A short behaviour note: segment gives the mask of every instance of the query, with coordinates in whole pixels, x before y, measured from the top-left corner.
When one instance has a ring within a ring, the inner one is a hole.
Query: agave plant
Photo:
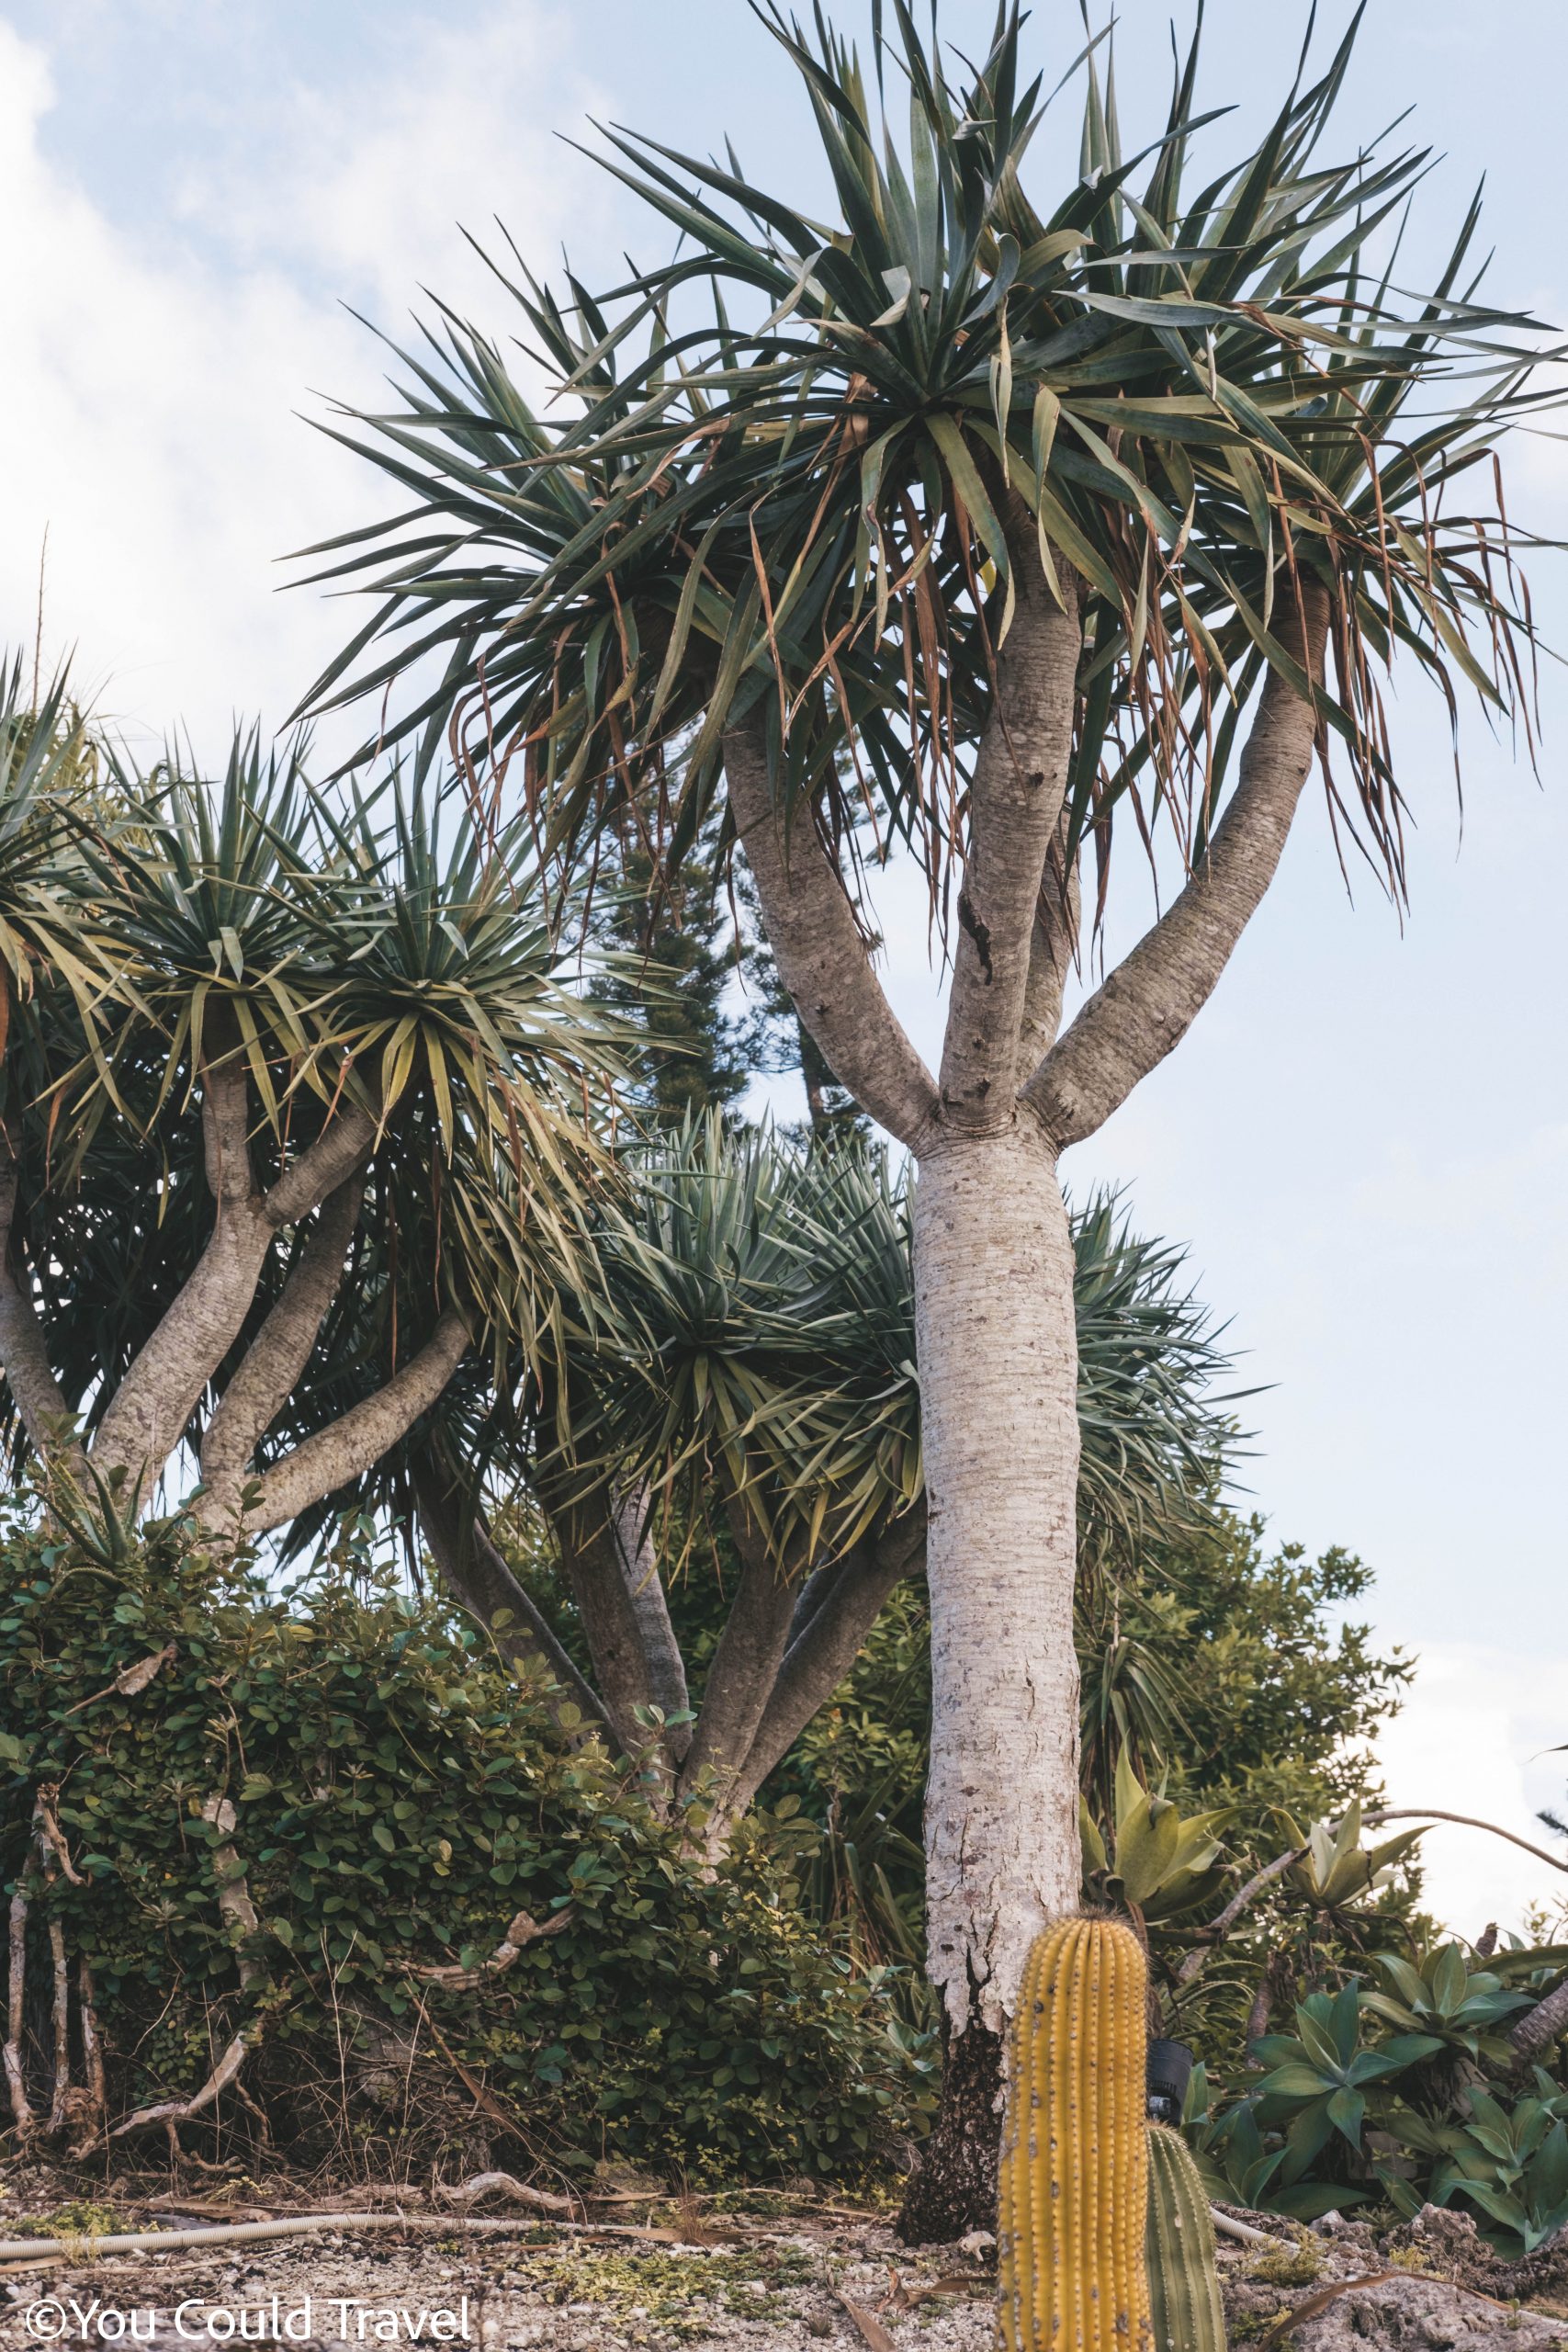
[[[1303,1849],[1301,1859],[1288,1872],[1291,1883],[1316,1912],[1339,1913],[1390,1883],[1394,1867],[1417,1846],[1426,1829],[1408,1830],[1371,1847],[1362,1845],[1362,1808],[1358,1799],[1337,1824],[1314,1823],[1305,1831],[1284,1816],[1293,1845]]]
[[[1294,2034],[1265,2035],[1253,2044],[1253,2054],[1269,2068],[1257,2090],[1258,2121],[1287,2125],[1280,2180],[1287,2188],[1299,2181],[1335,2133],[1359,2154],[1369,2086],[1434,2053],[1441,2046],[1435,2036],[1401,2036],[1378,2048],[1365,2046],[1361,2031],[1361,1993],[1354,1981],[1334,1996],[1315,1992],[1296,2007]]]
[[[1176,1802],[1141,1783],[1124,1749],[1118,1760],[1115,1777],[1115,1812],[1109,1848],[1086,1804],[1080,1814],[1086,1885],[1094,1894],[1129,1907],[1141,1920],[1169,1921],[1209,1903],[1223,1881],[1223,1871],[1215,1868],[1222,1851],[1221,1831],[1234,1816],[1233,1808],[1215,1808],[1185,1816]]]
[[[1562,2232],[1568,2222],[1568,2096],[1538,2068],[1534,2089],[1507,2102],[1480,2088],[1471,2090],[1463,2122],[1438,2121],[1404,2110],[1389,2119],[1402,2142],[1436,2163],[1423,2200],[1392,2166],[1377,2167],[1390,2199],[1410,2219],[1425,2200],[1442,2207],[1461,2197],[1477,2208],[1480,2231],[1506,2257],[1527,2256]]]
[[[1432,2036],[1450,2052],[1506,2068],[1513,2056],[1506,2036],[1493,2030],[1531,2006],[1529,1995],[1507,1989],[1499,1974],[1484,1968],[1472,1970],[1460,1943],[1449,1940],[1418,1956],[1418,1962],[1389,1951],[1374,1956],[1387,1990],[1364,1993],[1364,2006],[1403,2033]]]

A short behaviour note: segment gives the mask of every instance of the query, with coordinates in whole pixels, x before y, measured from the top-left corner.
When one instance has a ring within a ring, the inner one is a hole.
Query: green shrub
[[[798,1870],[818,1833],[797,1818],[758,1816],[722,1871],[705,1872],[630,1771],[592,1748],[570,1754],[540,1705],[500,1670],[480,1637],[430,1602],[333,1577],[279,1594],[252,1567],[220,1571],[178,1521],[154,1524],[112,1569],[11,1517],[0,1539],[0,1882],[28,1884],[36,1920],[58,1913],[71,1951],[88,1954],[110,2063],[111,2109],[193,2090],[249,2012],[264,2030],[242,2080],[283,2142],[312,2149],[332,2131],[417,2143],[459,2131],[583,2165],[609,2154],[688,2170],[856,2172],[896,2133],[919,2129],[931,2098],[922,2060],[898,2034],[887,1972],[862,1971],[800,1906]],[[261,1924],[241,1951],[217,1909],[214,1849],[226,1841],[200,1813],[220,1793],[235,1805],[234,1851]],[[569,1910],[569,1923],[471,1990],[430,1984],[407,1967],[480,1962],[523,1908],[542,1924]],[[31,1860],[35,1792],[51,1784],[79,1888]],[[168,1647],[173,1653],[141,1690],[121,1691],[116,1679]],[[260,1978],[242,1991],[242,1956]]]

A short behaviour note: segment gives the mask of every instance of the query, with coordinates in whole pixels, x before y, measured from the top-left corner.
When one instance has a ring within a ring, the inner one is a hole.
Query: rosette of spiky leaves
[[[1372,1956],[1385,1988],[1363,1993],[1363,2006],[1402,2033],[1436,2036],[1447,2051],[1504,2069],[1513,2061],[1506,2032],[1495,2030],[1531,2005],[1529,1995],[1506,1987],[1501,1976],[1484,1967],[1472,1969],[1459,1942],[1450,1939],[1409,1958],[1387,1950]]]
[[[281,1133],[284,1102],[296,1075],[313,1065],[306,980],[310,905],[321,924],[333,880],[321,872],[313,805],[299,738],[284,749],[264,752],[258,728],[234,736],[220,778],[192,774],[173,753],[146,777],[115,763],[116,822],[106,838],[87,842],[82,898],[115,938],[119,980],[117,1013],[80,1086],[66,1086],[78,1162],[108,1108],[152,1125],[195,1084],[204,1064],[242,1057],[271,1131]],[[150,1057],[162,1058],[159,1082],[148,1099],[141,1084]]]
[[[591,1285],[570,1295],[569,1380],[548,1403],[539,1442],[579,1486],[638,1478],[681,1496],[682,1524],[698,1524],[716,1474],[748,1497],[783,1552],[795,1559],[845,1544],[911,1507],[923,1490],[908,1175],[893,1172],[885,1153],[851,1136],[818,1148],[768,1132],[734,1133],[710,1115],[630,1153],[626,1192],[606,1195],[594,1223]],[[1225,1363],[1178,1279],[1179,1254],[1132,1234],[1123,1212],[1098,1196],[1075,1221],[1082,1457],[1078,1505],[1084,1544],[1100,1555],[1113,1528],[1186,1527],[1201,1509],[1231,1429],[1211,1383]]]
[[[1568,2225],[1568,2097],[1543,2069],[1536,2068],[1533,2087],[1509,2103],[1476,2086],[1468,2090],[1464,2121],[1436,2119],[1396,2105],[1386,2118],[1389,2132],[1402,2145],[1436,2163],[1423,2196],[1391,2165],[1381,2164],[1375,2168],[1391,2200],[1404,2218],[1413,2219],[1424,2201],[1445,2207],[1462,2197],[1478,2208],[1477,2229],[1508,2259],[1531,2254]]]
[[[66,1401],[92,1425],[196,1263],[211,1228],[198,1085],[201,1058],[243,1061],[252,1082],[252,1159],[263,1185],[351,1105],[372,1140],[351,1265],[305,1374],[262,1454],[300,1441],[373,1392],[415,1351],[449,1299],[461,1304],[490,1367],[480,1382],[546,1340],[591,1196],[615,1174],[604,1140],[615,1023],[581,987],[577,959],[507,842],[478,836],[462,797],[406,790],[398,775],[330,800],[306,785],[298,751],[267,760],[253,738],[241,741],[219,782],[164,772],[144,787],[122,775],[120,818],[84,855],[77,886],[90,917],[116,942],[123,979],[95,1051],[66,989],[38,990],[19,1030],[28,1077],[16,1123],[23,1195],[17,1227]],[[263,1269],[251,1311],[212,1386],[216,1399],[286,1283],[308,1231],[283,1229]]]
[[[1235,1808],[1217,1808],[1184,1815],[1179,1804],[1159,1790],[1145,1786],[1124,1750],[1116,1764],[1113,1793],[1114,1812],[1109,1846],[1089,1807],[1080,1799],[1080,1823],[1086,1886],[1096,1900],[1107,1900],[1147,1921],[1171,1920],[1208,1903],[1223,1881],[1221,1832],[1234,1817]]]
[[[886,54],[878,10],[876,74],[909,90],[908,137],[878,129],[855,58],[818,15],[814,40],[772,6],[759,12],[805,83],[839,208],[825,224],[726,165],[613,131],[607,165],[682,241],[676,260],[596,297],[574,278],[561,300],[524,277],[514,288],[549,368],[581,413],[547,425],[528,412],[493,344],[447,312],[400,410],[344,434],[400,483],[403,515],[333,543],[333,571],[378,595],[373,616],[314,690],[320,702],[385,694],[421,660],[446,667],[397,723],[434,729],[445,717],[497,775],[516,756],[527,795],[568,848],[630,796],[676,854],[711,802],[726,726],[751,707],[765,712],[780,793],[846,811],[864,800],[924,858],[942,912],[942,870],[962,848],[964,786],[1022,560],[1087,582],[1086,644],[1069,810],[1073,843],[1093,833],[1103,867],[1119,810],[1147,837],[1163,811],[1187,859],[1200,853],[1223,800],[1237,714],[1269,666],[1310,695],[1348,781],[1333,805],[1396,888],[1403,846],[1376,682],[1401,647],[1454,699],[1461,684],[1525,720],[1531,627],[1486,462],[1500,434],[1554,393],[1533,375],[1541,340],[1529,320],[1476,300],[1473,207],[1432,290],[1409,295],[1374,265],[1429,159],[1418,149],[1320,153],[1349,62],[1354,28],[1316,81],[1294,86],[1258,145],[1193,187],[1190,169],[1201,131],[1195,42],[1156,137],[1127,156],[1090,54],[1081,145],[1058,198],[1032,194],[1044,81],[1026,64],[1020,10],[1006,4],[978,69],[956,85],[905,2],[894,0]],[[1283,646],[1278,619],[1311,579],[1329,598],[1330,674],[1308,682]]]
[[[1428,2056],[1440,2046],[1433,2036],[1398,2036],[1372,2049],[1364,2043],[1361,2026],[1363,1998],[1354,1980],[1335,1996],[1314,1992],[1295,2007],[1295,2033],[1264,2035],[1251,2044],[1252,2054],[1269,2069],[1255,2090],[1258,2120],[1263,2126],[1283,2128],[1287,2143],[1280,2178],[1287,2190],[1299,2184],[1335,2134],[1359,2156],[1370,2087]],[[1289,2210],[1277,2189],[1269,2201],[1275,2210]]]
[[[41,693],[28,687],[20,653],[0,663],[0,1059],[5,1057],[14,1004],[28,998],[40,967],[63,979],[85,1012],[98,1001],[108,976],[106,947],[88,918],[75,882],[80,842],[92,829],[100,756],[84,713],[71,699],[67,677],[62,673]]]
[[[395,1166],[419,1168],[436,1223],[459,1250],[481,1302],[532,1299],[520,1328],[531,1328],[570,1271],[593,1188],[613,1177],[603,1138],[629,1026],[587,990],[570,901],[552,901],[530,864],[523,828],[494,830],[477,822],[462,791],[434,793],[395,768],[374,793],[355,797],[350,818],[322,814],[350,880],[343,930],[317,942],[312,1015],[319,1064],[353,1071]],[[404,1153],[398,1144],[410,1118],[421,1128],[420,1148]]]
[[[1294,1845],[1303,1849],[1302,1859],[1288,1873],[1291,1885],[1319,1913],[1342,1913],[1389,1883],[1396,1865],[1413,1852],[1427,1830],[1424,1826],[1363,1849],[1361,1804],[1358,1798],[1337,1825],[1318,1821],[1304,1830],[1282,1812],[1281,1817]]]

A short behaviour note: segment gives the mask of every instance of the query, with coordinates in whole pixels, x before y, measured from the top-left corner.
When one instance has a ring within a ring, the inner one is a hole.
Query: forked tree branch
[[[726,1510],[741,1567],[735,1595],[706,1677],[702,1705],[682,1775],[682,1793],[692,1792],[712,1776],[712,1809],[707,1834],[710,1843],[718,1841],[739,1809],[735,1795],[784,1657],[796,1591],[748,1501],[727,1481]]]
[[[819,840],[810,810],[803,806],[787,834],[771,794],[764,718],[759,706],[728,730],[724,739],[725,765],[736,830],[752,871],[769,944],[803,1023],[824,1054],[836,1080],[888,1131],[913,1150],[929,1136],[940,1111],[935,1083],[894,1013],[876,977],[842,882]]]
[[[274,1233],[254,1187],[248,1150],[248,1088],[244,1065],[231,1057],[203,1069],[201,1107],[207,1171],[215,1204],[214,1226],[197,1264],[120,1382],[93,1440],[94,1464],[106,1475],[121,1468],[148,1493],[179,1442],[209,1380],[235,1340],[250,1308]]]
[[[363,1199],[363,1184],[356,1174],[329,1195],[276,1301],[229,1384],[205,1431],[201,1450],[204,1520],[237,1522],[240,1497],[256,1446],[295,1387],[314,1348],[321,1322],[338,1290]]]
[[[244,1513],[246,1532],[260,1534],[290,1520],[373,1467],[441,1396],[466,1352],[471,1337],[467,1316],[453,1306],[441,1314],[429,1341],[379,1390],[283,1457],[262,1476],[254,1506]]]
[[[1053,597],[1041,567],[1034,518],[1013,492],[1003,505],[1017,600],[1010,628],[996,657],[993,708],[978,747],[969,794],[969,824],[940,1080],[943,1114],[956,1126],[982,1129],[1011,1124],[1032,960],[1031,947],[1048,857],[1062,812],[1072,748],[1077,665],[1083,641],[1078,579],[1059,553],[1055,558],[1066,609]]]
[[[729,1803],[732,1818],[741,1814],[822,1706],[849,1675],[877,1618],[897,1584],[922,1564],[927,1542],[924,1501],[874,1539],[862,1541],[827,1573],[828,1582],[818,1588],[816,1604],[793,1632]]]
[[[341,1106],[322,1134],[265,1193],[256,1188],[249,1147],[250,1099],[246,1066],[235,1051],[204,1064],[201,1099],[206,1169],[216,1208],[213,1229],[195,1268],[120,1382],[92,1442],[93,1463],[106,1474],[118,1468],[144,1481],[147,1493],[184,1435],[204,1388],[242,1329],[276,1230],[307,1216],[364,1164],[374,1143],[374,1122],[354,1103]]]
[[[1091,1135],[1179,1043],[1212,994],[1247,922],[1274,877],[1312,761],[1317,726],[1314,712],[1279,672],[1271,670],[1242,757],[1238,785],[1203,857],[1171,906],[1087,1003],[1021,1092],[1058,1151]],[[1326,594],[1314,582],[1303,584],[1305,630],[1294,615],[1278,628],[1280,640],[1314,680],[1321,679],[1327,616]]]

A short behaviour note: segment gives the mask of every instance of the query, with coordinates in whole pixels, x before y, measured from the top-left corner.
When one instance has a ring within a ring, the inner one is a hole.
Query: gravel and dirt
[[[485,2352],[806,2352],[835,2343],[842,2352],[981,2352],[995,2342],[993,2250],[982,2241],[911,2252],[894,2237],[889,2212],[784,2192],[680,2201],[621,2188],[580,2225],[482,2200],[487,2227],[468,2229],[427,2191],[322,2191],[320,2184],[246,2179],[161,2189],[152,2177],[92,2188],[17,2165],[0,2170],[0,2241],[63,2237],[64,2245],[0,2261],[0,2352],[67,2345],[278,2344],[320,2352],[340,2345],[457,2343]],[[1221,2241],[1230,2345],[1312,2352],[1464,2352],[1488,2345],[1526,2352],[1568,2344],[1568,2245],[1512,2267],[1497,2262],[1466,2220],[1431,2212],[1380,2238],[1367,2223],[1328,2222],[1307,2230],[1253,2215],[1278,2238],[1270,2249]],[[331,2225],[310,2237],[119,2254],[101,2250],[109,2233],[166,2232],[331,2211]],[[369,2224],[370,2212],[408,2216],[412,2229]]]

